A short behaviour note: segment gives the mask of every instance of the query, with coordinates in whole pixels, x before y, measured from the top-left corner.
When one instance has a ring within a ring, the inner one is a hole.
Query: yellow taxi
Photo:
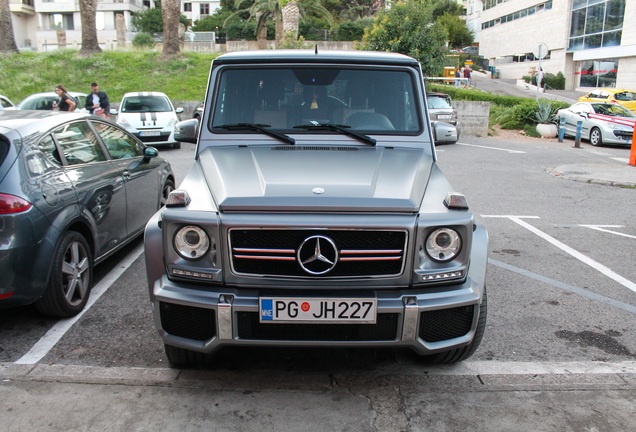
[[[636,113],[636,91],[612,88],[600,88],[594,90],[578,99],[579,102],[594,102],[617,103]]]

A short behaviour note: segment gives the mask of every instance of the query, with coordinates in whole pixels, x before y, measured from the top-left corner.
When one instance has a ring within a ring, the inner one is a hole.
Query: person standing
[[[57,108],[60,112],[61,111],[71,112],[75,110],[77,104],[69,94],[63,85],[60,84],[56,86],[55,91],[59,98],[58,101],[53,103],[53,109]]]
[[[92,114],[104,117],[108,119],[110,118],[110,104],[109,99],[106,93],[99,90],[99,85],[94,81],[91,85],[91,93],[87,95],[86,99],[85,108]]]
[[[542,84],[544,73],[542,68],[539,68],[539,70],[537,76],[537,86],[540,88],[542,88]]]
[[[468,87],[470,86],[470,81],[471,75],[470,68],[465,66],[463,75],[465,79],[465,86]]]
[[[458,67],[455,72],[455,87],[461,87],[461,75],[460,70]]]

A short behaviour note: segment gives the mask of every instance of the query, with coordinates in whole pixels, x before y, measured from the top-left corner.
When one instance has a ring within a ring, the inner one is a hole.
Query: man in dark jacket
[[[107,118],[110,118],[110,104],[109,99],[106,93],[102,91],[100,91],[97,83],[93,82],[91,85],[91,93],[87,95],[86,100],[85,107],[90,113]]]

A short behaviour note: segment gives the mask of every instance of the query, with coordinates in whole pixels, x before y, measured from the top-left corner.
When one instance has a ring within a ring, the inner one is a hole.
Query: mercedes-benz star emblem
[[[338,260],[338,253],[336,245],[330,238],[320,235],[315,235],[306,238],[300,246],[297,253],[297,260],[301,267],[308,273],[314,275],[319,275],[327,273],[334,268]]]

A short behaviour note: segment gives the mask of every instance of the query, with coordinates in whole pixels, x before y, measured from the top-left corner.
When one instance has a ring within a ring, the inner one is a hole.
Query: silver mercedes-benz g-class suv
[[[171,192],[166,205],[146,224],[145,251],[148,284],[156,325],[171,364],[185,366],[208,360],[221,346],[409,347],[432,363],[447,363],[466,359],[477,349],[483,337],[486,320],[486,277],[488,234],[471,212],[463,195],[455,192],[437,165],[421,67],[415,59],[400,54],[357,51],[267,50],[225,54],[213,60],[202,118],[183,121],[176,125],[176,140],[197,143],[194,164],[176,191]]]

